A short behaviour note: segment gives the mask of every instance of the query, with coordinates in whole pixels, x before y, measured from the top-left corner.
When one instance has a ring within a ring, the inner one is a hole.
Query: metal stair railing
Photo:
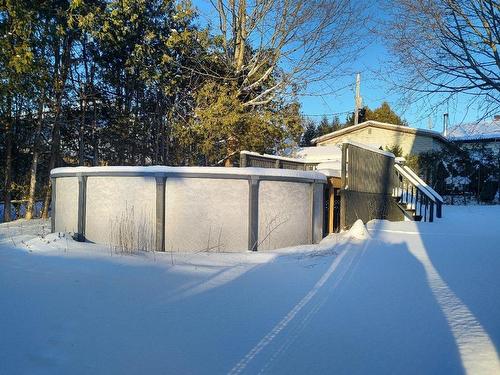
[[[441,219],[442,215],[442,206],[444,202],[442,196],[438,193],[423,180],[409,167],[407,166],[403,166],[404,170],[408,172],[418,183],[434,197],[436,202],[436,217]]]
[[[429,222],[433,222],[434,218],[434,210],[435,206],[438,207],[438,200],[417,179],[400,165],[396,164],[394,165],[395,181],[393,192],[393,196],[400,199],[399,203],[405,205],[407,210],[414,210],[414,216],[417,215],[421,217],[423,221]]]

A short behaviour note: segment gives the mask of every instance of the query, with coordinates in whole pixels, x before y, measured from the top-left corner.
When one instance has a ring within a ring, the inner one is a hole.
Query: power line
[[[302,116],[307,117],[330,117],[342,115],[347,114],[351,114],[354,112],[350,111],[344,111],[342,112],[331,113],[313,114],[308,114],[302,113]]]

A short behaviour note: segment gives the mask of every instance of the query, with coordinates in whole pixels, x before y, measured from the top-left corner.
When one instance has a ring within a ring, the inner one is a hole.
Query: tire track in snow
[[[289,312],[279,323],[275,325],[273,329],[256,344],[227,374],[233,375],[240,374],[248,365],[254,359],[290,324],[301,310],[308,305],[313,298],[325,284],[337,268],[346,254],[348,253],[349,247],[345,249],[337,256],[328,269],[316,283],[313,287]],[[344,274],[342,274],[339,281],[341,280]],[[338,285],[339,284],[335,284],[334,288]]]
[[[331,296],[331,292],[313,306],[304,318],[299,323],[298,327],[295,328],[292,333],[285,338],[285,342],[278,348],[272,356],[257,374],[265,374],[276,360],[284,353],[285,353],[292,344],[296,341],[300,334],[307,326],[313,317],[325,304]],[[331,287],[332,292],[337,289],[338,285],[342,282],[347,282],[352,276],[359,264],[367,248],[366,243],[361,250],[356,252],[349,260],[346,260],[347,264],[342,268],[340,269],[338,277],[334,282]]]

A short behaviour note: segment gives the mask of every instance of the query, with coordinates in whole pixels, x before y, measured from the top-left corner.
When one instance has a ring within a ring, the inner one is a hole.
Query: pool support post
[[[163,174],[159,174],[155,176],[156,184],[156,216],[155,245],[155,250],[161,252],[165,251],[165,194],[166,178]]]
[[[258,251],[258,217],[259,189],[260,181],[258,176],[251,176],[248,181],[249,181],[249,193],[248,226],[248,251]]]
[[[56,199],[56,178],[51,176],[50,180],[51,192],[51,233],[55,233],[55,219]]]
[[[86,211],[86,194],[87,176],[80,173],[77,174],[78,180],[78,195],[77,218],[77,233],[75,233],[74,238],[76,241],[83,242],[85,241],[85,233]]]

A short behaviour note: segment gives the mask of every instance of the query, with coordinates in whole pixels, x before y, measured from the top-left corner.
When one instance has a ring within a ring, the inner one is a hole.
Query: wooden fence
[[[366,222],[373,219],[403,220],[403,214],[397,205],[392,195],[394,183],[394,156],[389,153],[352,143],[343,143],[342,150],[341,193],[341,215],[340,224],[342,229],[349,228],[358,218]]]
[[[244,152],[240,152],[240,167],[248,167],[271,168],[281,169],[304,170],[315,170],[315,168],[318,163],[308,163],[291,159],[273,156],[274,155],[261,155],[254,153]]]

